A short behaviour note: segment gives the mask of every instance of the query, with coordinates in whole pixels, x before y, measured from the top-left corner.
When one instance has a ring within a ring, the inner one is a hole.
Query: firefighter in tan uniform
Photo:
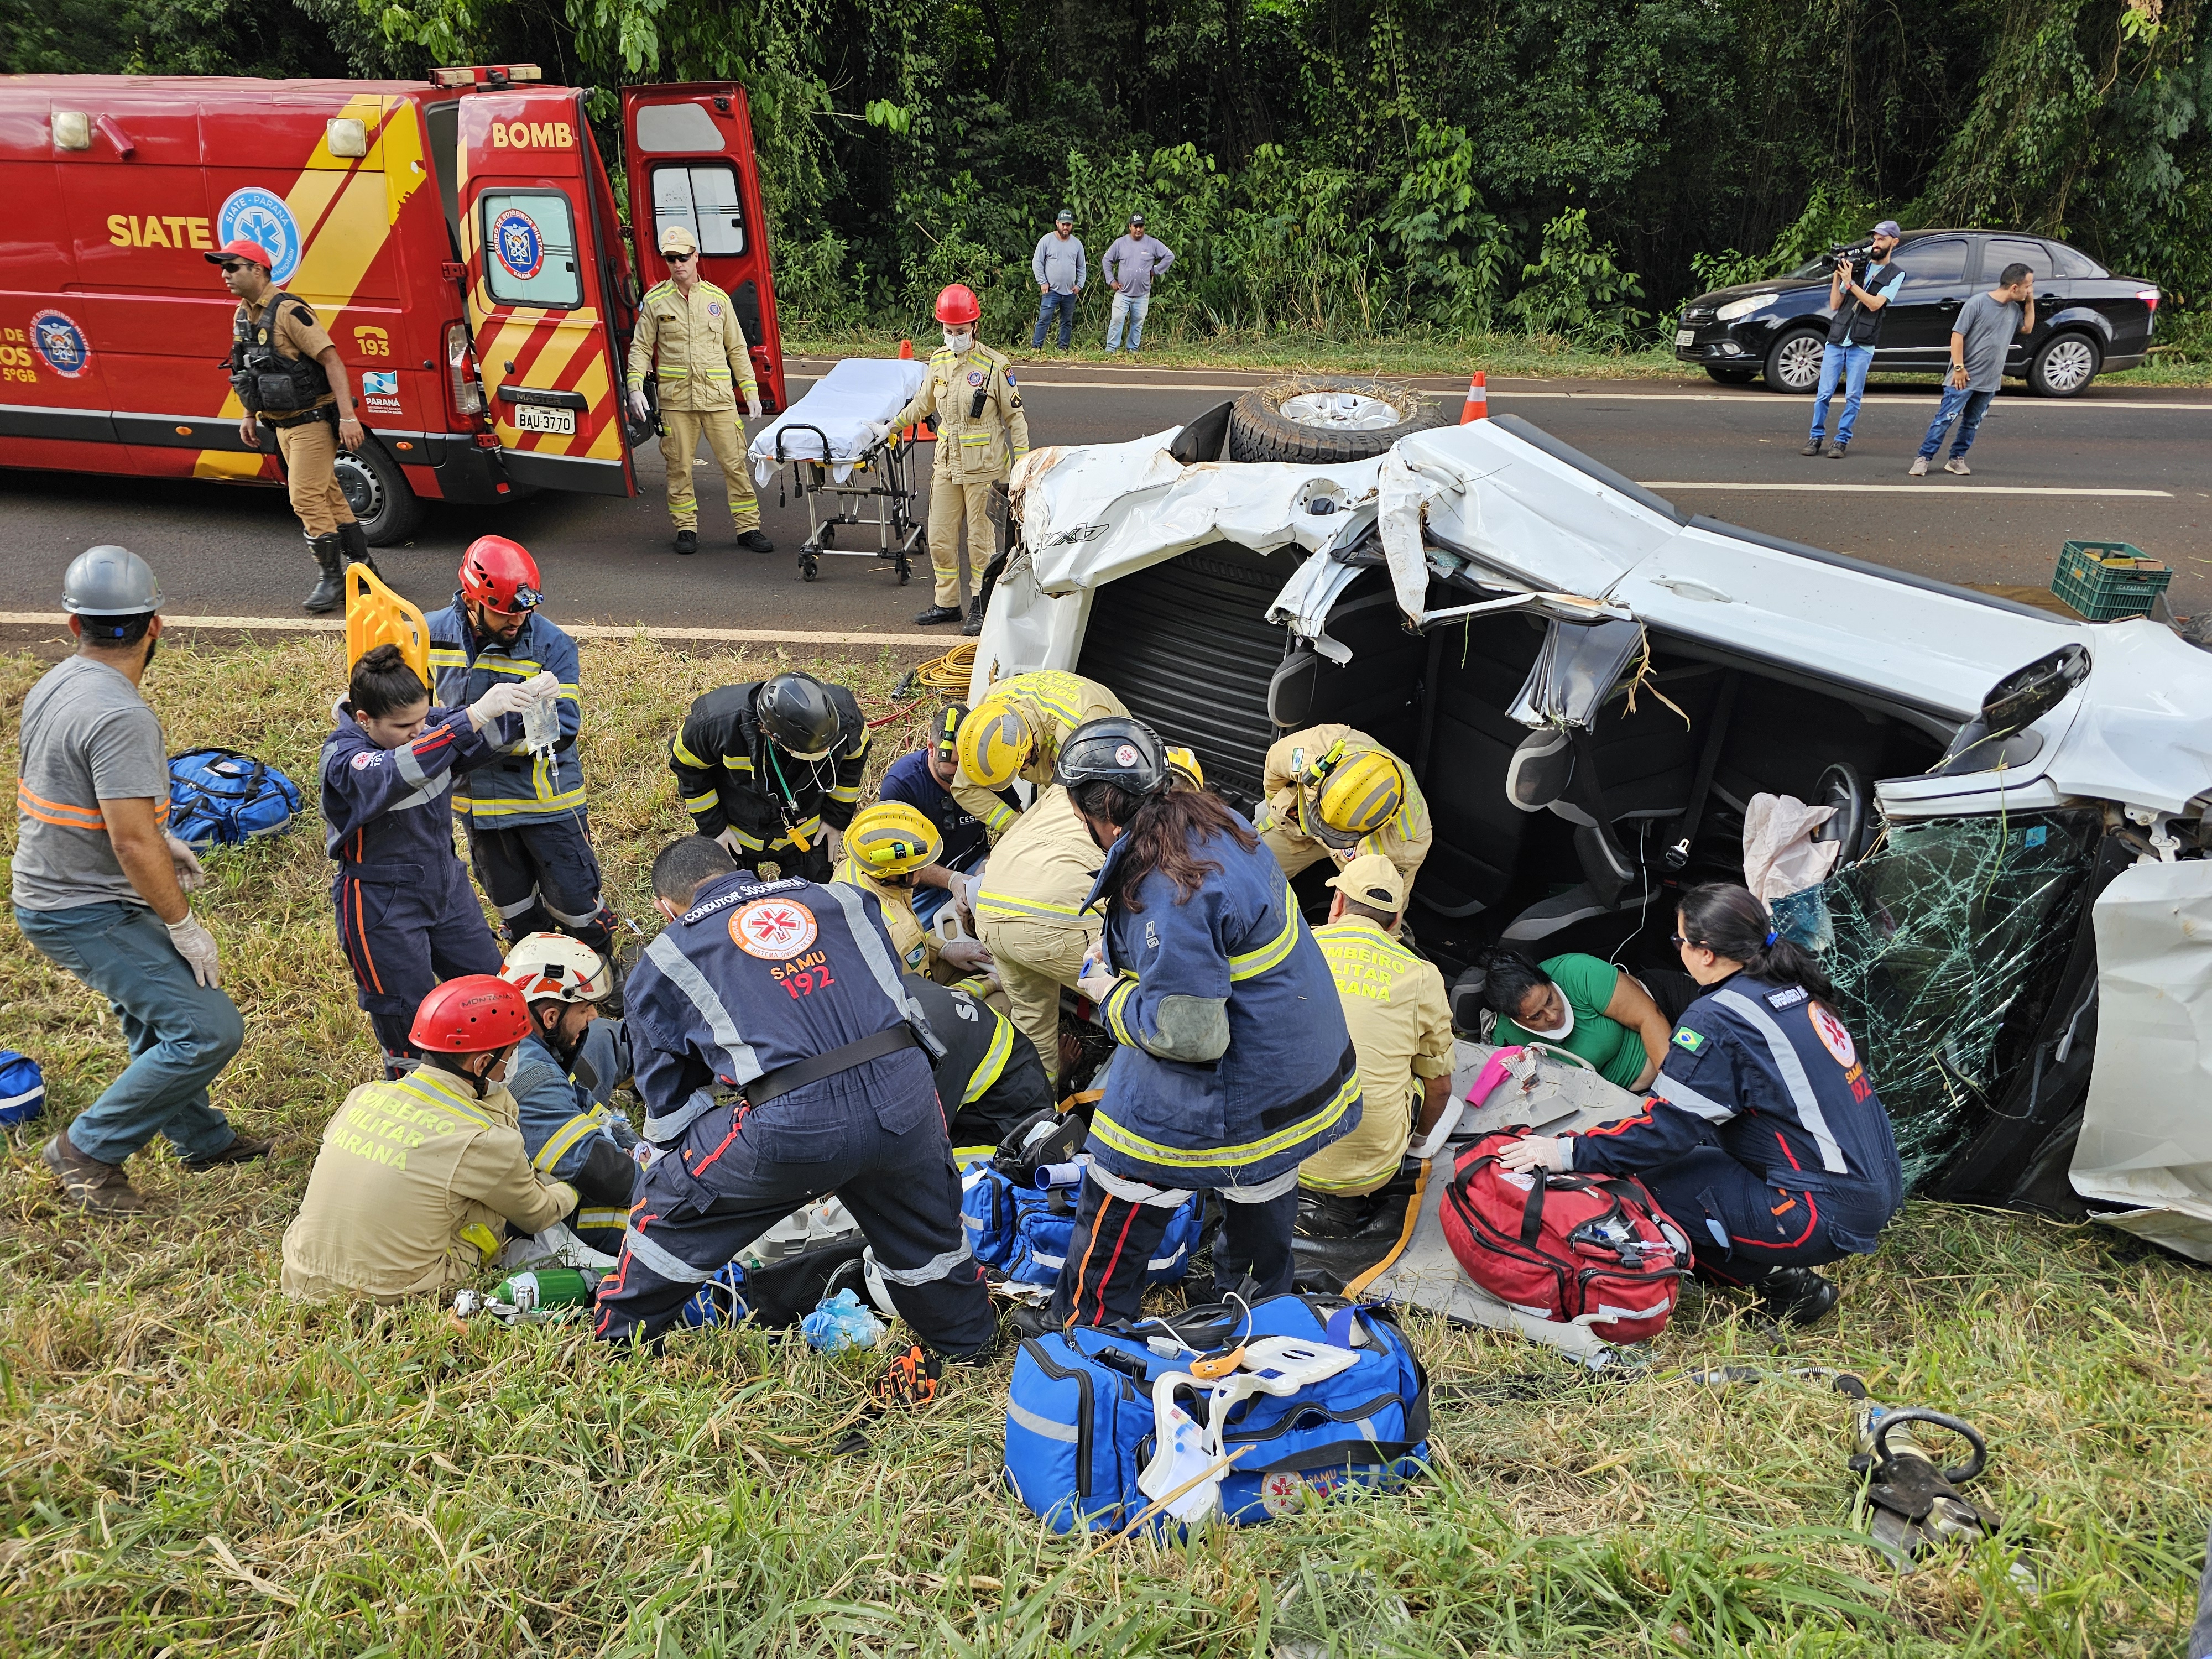
[[[1291,733],[1270,746],[1264,765],[1262,804],[1254,824],[1290,878],[1327,857],[1340,872],[1362,854],[1382,854],[1404,877],[1408,894],[1434,836],[1424,798],[1403,761],[1365,734],[1344,724],[1323,724]]]
[[[750,478],[743,430],[737,418],[737,399],[742,395],[749,417],[758,420],[763,410],[745,339],[729,294],[699,276],[698,248],[693,234],[679,224],[664,229],[659,245],[672,275],[643,297],[629,354],[627,376],[630,411],[641,422],[649,416],[642,386],[648,373],[657,374],[668,506],[675,529],[675,552],[689,556],[697,550],[697,511],[692,466],[702,436],[723,477],[738,545],[757,553],[772,553],[775,544],[761,532],[759,508]]]
[[[1078,986],[1086,953],[1101,935],[1103,918],[1084,909],[1104,858],[1063,787],[1054,785],[1043,791],[994,849],[981,878],[973,908],[981,937],[1006,993],[1012,1024],[1036,1048],[1048,1078],[1056,1081],[1063,1070],[1059,1038],[1060,989]]]
[[[328,612],[341,598],[343,566],[360,562],[375,569],[366,538],[334,473],[337,450],[357,451],[365,441],[345,368],[331,338],[306,303],[278,288],[270,278],[271,256],[258,245],[241,239],[203,256],[222,268],[225,287],[240,301],[234,319],[234,343],[227,369],[245,411],[238,428],[242,443],[258,452],[263,423],[273,429],[287,475],[289,500],[319,566],[319,579],[302,606],[310,612]]]
[[[928,535],[935,586],[933,606],[915,617],[921,626],[962,620],[958,534],[964,511],[969,571],[980,606],[982,577],[995,551],[989,512],[992,486],[1005,480],[1030,447],[1027,422],[1008,358],[975,338],[981,306],[965,285],[955,284],[941,291],[934,312],[944,328],[944,346],[931,355],[922,387],[893,420],[872,428],[878,439],[934,415],[938,426],[928,520]],[[980,611],[972,620],[980,632]]]
[[[1012,828],[1019,815],[1000,795],[1017,780],[1026,780],[1040,791],[1051,785],[1060,743],[1079,725],[1096,718],[1128,714],[1116,695],[1097,682],[1060,670],[1037,670],[994,684],[961,723],[955,743],[958,768],[949,792],[957,804],[981,822],[994,844]]]
[[[948,940],[921,923],[911,905],[915,872],[934,863],[943,851],[943,836],[927,816],[906,802],[888,800],[860,810],[844,832],[844,851],[831,879],[873,895],[880,904],[883,921],[904,970],[947,986],[956,985],[1004,1009],[1005,1000],[990,975],[991,958],[979,941],[970,939]]]

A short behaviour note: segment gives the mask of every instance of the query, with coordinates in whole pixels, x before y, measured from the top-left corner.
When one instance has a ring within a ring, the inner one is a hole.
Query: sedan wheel
[[[1765,379],[1771,388],[1795,394],[1812,393],[1817,388],[1826,343],[1825,332],[1805,328],[1784,335],[1771,349],[1765,366]]]
[[[2088,386],[2100,368],[2102,356],[2095,342],[2081,333],[2064,333],[2048,340],[2037,354],[2028,373],[2029,387],[2038,395],[2061,398],[2075,396]]]
[[[1727,367],[1705,365],[1705,372],[1713,381],[1723,385],[1747,385],[1756,376],[1757,368],[1750,367]]]

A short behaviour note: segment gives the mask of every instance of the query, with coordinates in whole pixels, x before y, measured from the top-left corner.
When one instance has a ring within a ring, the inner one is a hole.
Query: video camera
[[[1823,268],[1832,273],[1839,264],[1848,261],[1855,268],[1863,267],[1870,259],[1874,251],[1871,240],[1868,240],[1848,245],[1831,244],[1828,252],[1823,258]]]

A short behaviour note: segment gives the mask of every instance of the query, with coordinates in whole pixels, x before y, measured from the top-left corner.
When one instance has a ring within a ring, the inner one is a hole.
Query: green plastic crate
[[[2172,569],[2125,543],[2069,540],[2064,543],[2051,586],[2052,592],[2088,621],[2101,622],[2147,615],[2172,580]]]

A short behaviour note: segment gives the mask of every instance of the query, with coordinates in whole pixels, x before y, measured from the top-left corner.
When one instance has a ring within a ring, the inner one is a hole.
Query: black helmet
[[[812,761],[826,757],[836,745],[841,724],[839,714],[825,687],[811,676],[799,672],[775,675],[760,685],[755,702],[756,718],[772,740],[781,748],[796,758]]]
[[[1055,767],[1055,781],[1070,789],[1085,783],[1103,781],[1133,795],[1145,798],[1165,791],[1172,778],[1164,744],[1145,722],[1125,715],[1094,719],[1078,726],[1060,745]]]

